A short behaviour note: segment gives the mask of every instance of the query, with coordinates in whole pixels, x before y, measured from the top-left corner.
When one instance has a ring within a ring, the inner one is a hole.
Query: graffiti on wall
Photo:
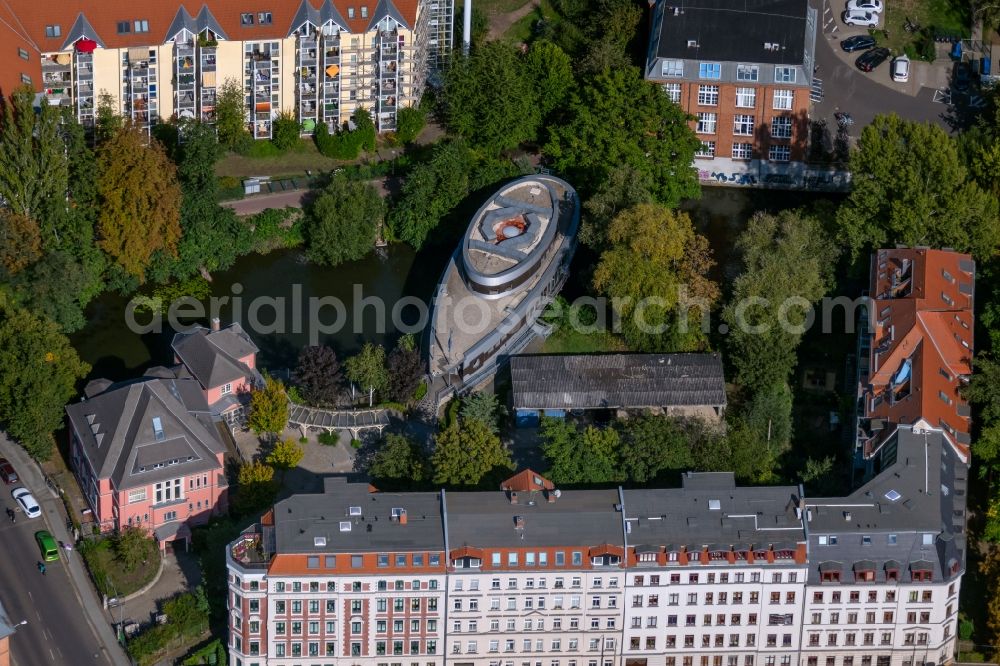
[[[749,173],[735,172],[728,173],[703,170],[699,170],[699,179],[703,181],[713,181],[721,184],[740,185],[757,185],[757,179],[754,175]]]
[[[718,171],[698,169],[698,177],[701,182],[730,186],[771,187],[786,189],[801,189],[826,191],[847,189],[850,182],[849,172],[830,171],[796,170],[791,172],[763,169],[760,175],[744,171]]]

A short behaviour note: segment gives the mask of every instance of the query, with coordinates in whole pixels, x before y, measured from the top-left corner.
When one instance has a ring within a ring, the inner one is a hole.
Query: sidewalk
[[[103,608],[85,570],[81,556],[73,551],[64,559],[73,587],[73,591],[84,612],[84,616],[96,635],[104,644],[108,654],[117,665],[126,666],[130,663],[117,641],[114,632],[105,618]],[[4,433],[0,433],[0,454],[13,464],[19,475],[21,484],[29,489],[40,504],[47,510],[56,507],[58,515],[65,516],[65,511],[61,500],[56,492],[47,487],[41,469],[20,447],[9,440]],[[57,540],[68,543],[75,543],[67,529],[64,521],[60,521],[56,524],[47,524],[48,529]]]

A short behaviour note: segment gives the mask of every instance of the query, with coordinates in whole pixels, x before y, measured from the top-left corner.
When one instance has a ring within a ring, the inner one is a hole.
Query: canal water
[[[395,244],[378,254],[331,268],[309,263],[301,249],[280,250],[264,255],[254,254],[240,258],[229,270],[213,274],[211,286],[223,325],[239,319],[260,348],[259,363],[272,370],[293,367],[299,348],[311,342],[308,322],[311,302],[325,324],[331,324],[336,317],[333,307],[314,300],[332,297],[343,304],[347,324],[335,332],[315,335],[315,339],[334,348],[342,359],[355,352],[367,341],[391,345],[400,334],[393,326],[392,307],[404,297],[427,303],[455,245],[443,241],[418,253],[403,244]],[[166,324],[161,332],[134,332],[125,320],[128,298],[107,292],[87,308],[88,325],[70,337],[81,358],[93,366],[89,378],[104,377],[116,381],[139,376],[148,366],[172,364],[170,345],[173,332]],[[755,208],[778,210],[807,203],[800,195],[722,188],[704,188],[702,199],[684,204],[700,231],[708,237],[718,262],[715,278],[724,281],[732,277],[736,261],[732,243]],[[581,246],[572,268],[574,278],[588,275],[596,257]],[[399,310],[400,319],[407,327],[416,324],[417,308],[412,304]],[[570,298],[588,291],[578,278],[568,281],[565,294]],[[385,303],[384,327],[372,300]],[[247,326],[252,313],[264,327]],[[149,317],[135,316],[140,323],[147,323]]]

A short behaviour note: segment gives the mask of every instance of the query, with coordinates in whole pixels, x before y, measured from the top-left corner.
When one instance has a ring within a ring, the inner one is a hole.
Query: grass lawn
[[[508,13],[520,8],[530,0],[480,0],[479,9],[489,16]]]
[[[969,5],[958,0],[886,0],[886,11],[882,28],[888,31],[888,38],[879,30],[873,33],[878,39],[880,45],[889,47],[894,55],[905,52],[913,58],[920,52],[918,45],[923,40],[932,39],[936,32],[968,38],[970,34],[970,19]],[[921,33],[906,33],[905,26],[907,18],[922,28]]]
[[[549,0],[540,0],[539,6],[535,7],[532,11],[512,25],[504,32],[503,37],[517,43],[529,41],[533,34],[533,28],[536,22],[540,20],[544,20],[557,22],[561,19]],[[517,9],[524,4],[523,2],[512,8]]]
[[[303,174],[308,170],[313,172],[328,171],[346,163],[326,157],[320,154],[311,140],[303,140],[301,148],[273,157],[254,158],[234,153],[228,153],[216,163],[216,175],[220,177],[231,177],[240,178],[252,176],[273,176],[295,174]]]
[[[89,541],[78,550],[83,556],[99,591],[108,596],[125,596],[139,590],[154,578],[159,568],[160,560],[159,550],[154,547],[150,550],[150,555],[145,564],[138,565],[131,571],[127,571],[117,558],[110,538],[101,538],[96,540]]]
[[[605,352],[621,352],[628,351],[627,347],[621,339],[612,334],[605,331],[596,333],[583,333],[568,329],[562,329],[554,332],[544,343],[542,352],[556,354],[571,354]]]

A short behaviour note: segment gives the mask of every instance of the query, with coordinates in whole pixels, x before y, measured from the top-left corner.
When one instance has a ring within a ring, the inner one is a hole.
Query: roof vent
[[[844,511],[843,514],[845,521],[849,521],[852,519],[852,515],[850,511]]]
[[[698,48],[699,46],[699,42],[695,39],[689,39],[691,40],[687,40],[687,47],[690,48]],[[661,361],[662,363],[662,358]]]
[[[523,516],[518,515],[514,517],[514,521],[515,529],[524,529],[525,522]]]
[[[350,521],[339,521],[339,532],[351,532],[351,525]]]
[[[721,510],[721,503],[719,499],[708,499],[708,506],[709,510]]]
[[[673,14],[674,16],[678,16],[682,13],[680,7],[675,6],[673,9]]]
[[[325,547],[327,542],[325,536],[315,536],[314,539],[314,547]]]
[[[893,502],[897,501],[901,498],[901,494],[894,489],[890,489],[889,491],[885,493],[885,498]]]
[[[165,438],[165,434],[163,430],[161,421],[160,417],[153,417],[152,422],[154,437],[156,441],[163,441]]]
[[[362,516],[362,510],[360,506],[349,506],[349,516]]]

